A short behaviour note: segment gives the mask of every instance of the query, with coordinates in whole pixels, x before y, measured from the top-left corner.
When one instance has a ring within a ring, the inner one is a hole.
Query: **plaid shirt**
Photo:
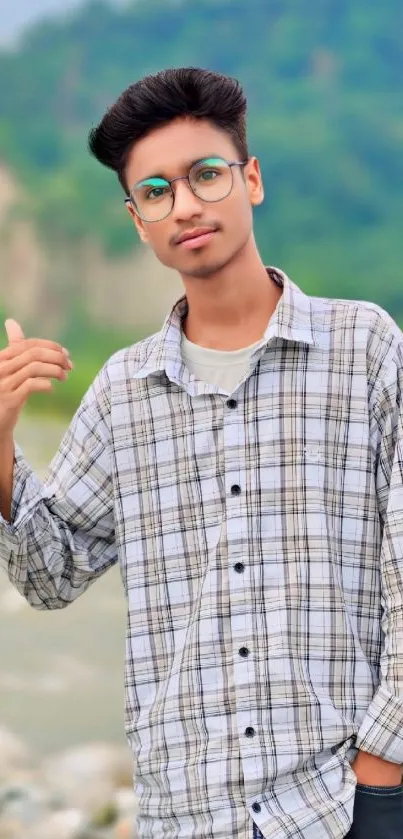
[[[403,764],[403,435],[402,424],[403,336],[393,320],[375,304],[308,297],[278,269],[268,269],[274,282],[284,285],[283,293],[262,340],[252,356],[250,370],[232,395],[198,380],[187,371],[180,354],[181,320],[187,306],[185,297],[177,303],[160,332],[114,355],[97,375],[67,431],[43,485],[37,480],[17,448],[12,524],[0,523],[0,560],[18,590],[38,609],[62,608],[75,599],[112,564],[119,561],[127,599],[126,730],[134,754],[140,837],[158,839],[251,839],[253,819],[267,839],[338,839],[346,835],[352,821],[356,779],[350,761],[358,748]]]

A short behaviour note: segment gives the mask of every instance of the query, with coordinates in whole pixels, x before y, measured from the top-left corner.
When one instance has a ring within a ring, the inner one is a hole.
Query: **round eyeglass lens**
[[[189,181],[194,193],[203,200],[209,202],[219,201],[228,196],[232,188],[232,170],[226,161],[220,158],[208,158],[195,164],[191,169],[189,175]]]
[[[224,199],[231,192],[233,180],[232,168],[226,161],[220,158],[207,158],[191,166],[189,173],[189,184],[195,195],[207,202],[216,202]],[[174,203],[174,194],[170,183],[164,179],[157,177],[153,177],[139,182],[132,190],[131,195],[134,206],[139,216],[145,221],[150,222],[162,220],[170,214]]]
[[[151,222],[161,220],[171,212],[173,204],[173,193],[170,185],[168,181],[157,177],[153,177],[142,181],[137,184],[132,191],[131,195],[136,209],[139,215],[143,220]]]

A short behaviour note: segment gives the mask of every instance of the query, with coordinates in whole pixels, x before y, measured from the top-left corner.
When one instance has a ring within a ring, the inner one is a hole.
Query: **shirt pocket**
[[[362,505],[369,502],[368,495],[371,479],[371,464],[368,450],[363,447],[361,453],[345,444],[328,439],[325,444],[323,440],[301,447],[296,456],[296,472],[295,481],[296,491],[300,494],[305,507],[309,510],[316,509],[327,513],[332,518],[342,516],[347,504],[350,510],[352,503],[355,507],[361,499]]]

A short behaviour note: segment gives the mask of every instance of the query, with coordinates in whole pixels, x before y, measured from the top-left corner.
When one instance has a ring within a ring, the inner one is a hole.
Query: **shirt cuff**
[[[361,750],[379,757],[387,761],[403,765],[403,699],[391,694],[382,683],[375,694],[364,719],[359,729],[355,745]]]

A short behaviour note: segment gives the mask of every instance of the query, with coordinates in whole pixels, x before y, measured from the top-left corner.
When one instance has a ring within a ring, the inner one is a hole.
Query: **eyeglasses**
[[[231,192],[233,185],[233,166],[246,166],[248,161],[227,161],[221,158],[205,158],[193,164],[189,171],[188,175],[175,178],[170,181],[159,177],[153,177],[137,182],[125,200],[125,204],[131,204],[136,214],[144,221],[150,223],[163,220],[170,214],[174,206],[175,194],[172,188],[173,183],[180,180],[187,180],[192,191],[197,197],[206,202],[218,202],[226,198]]]

